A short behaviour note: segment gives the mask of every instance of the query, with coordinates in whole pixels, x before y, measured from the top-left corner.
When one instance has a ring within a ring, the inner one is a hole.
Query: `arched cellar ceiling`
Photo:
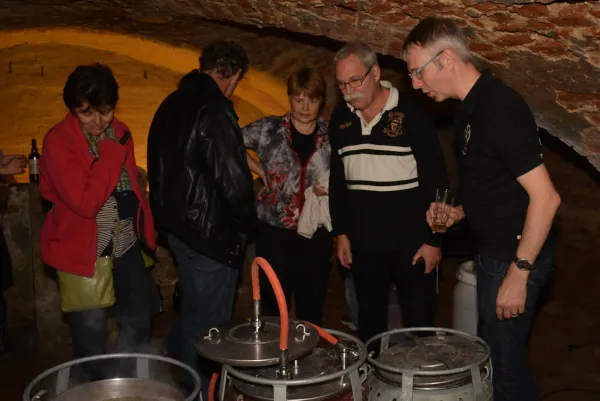
[[[342,41],[360,38],[370,43],[380,53],[398,56],[406,33],[423,16],[439,15],[457,19],[464,26],[482,63],[525,96],[533,110],[539,125],[571,146],[579,153],[587,157],[596,168],[600,170],[600,1],[502,0],[355,0],[301,0],[297,1],[255,0],[28,0],[24,1],[4,1],[0,6],[0,23],[4,30],[41,26],[84,26],[145,36],[175,44],[199,47],[216,38],[237,39],[248,47],[251,61],[260,68],[270,69],[279,62],[281,77],[288,69],[279,54],[296,48],[300,56],[310,56],[325,69],[335,45],[327,38]],[[274,30],[243,29],[229,22],[257,27],[278,28],[321,37],[306,41],[294,36],[284,37]],[[216,20],[227,23],[216,25],[202,19]]]

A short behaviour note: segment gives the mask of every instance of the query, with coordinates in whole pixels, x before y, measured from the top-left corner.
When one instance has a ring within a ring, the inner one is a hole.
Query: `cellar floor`
[[[600,390],[600,342],[597,335],[600,325],[600,320],[597,307],[593,307],[589,302],[562,301],[551,297],[546,303],[539,316],[532,334],[530,349],[530,363],[547,400],[556,401],[591,401],[600,399],[600,393],[588,393],[581,391],[565,391],[554,394],[553,392],[568,389],[591,389]],[[15,349],[12,353],[0,357],[0,377],[3,384],[2,400],[19,400],[25,386],[39,373],[52,366],[69,359],[70,348],[56,350],[55,355],[44,358],[22,353]],[[446,259],[443,264],[444,278],[440,283],[439,307],[436,324],[441,327],[450,327],[452,320],[452,292],[456,283],[455,274],[457,268],[463,259]],[[325,327],[341,330],[347,330],[341,322],[345,309],[343,283],[337,271],[332,270],[325,308]],[[239,288],[235,314],[239,317],[249,317],[251,312],[251,287],[249,281],[249,270],[246,268],[243,282]],[[155,321],[153,336],[153,344],[160,346],[177,316],[176,312],[168,311],[158,316]],[[571,345],[580,346],[580,348],[569,350]]]

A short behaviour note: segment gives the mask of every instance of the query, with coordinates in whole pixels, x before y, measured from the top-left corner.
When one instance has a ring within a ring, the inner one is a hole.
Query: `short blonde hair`
[[[446,49],[452,49],[463,62],[472,61],[472,56],[468,41],[460,27],[453,20],[437,17],[427,17],[417,24],[409,33],[403,45],[402,53],[402,58],[406,61],[408,49],[414,44],[430,51],[434,54]]]

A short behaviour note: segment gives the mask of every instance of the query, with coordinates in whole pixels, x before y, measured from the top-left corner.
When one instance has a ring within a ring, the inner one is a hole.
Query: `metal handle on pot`
[[[476,365],[471,365],[471,372],[473,388],[474,393],[475,401],[485,401],[485,397],[481,375],[480,368]]]
[[[483,391],[485,394],[489,396],[488,399],[493,399],[489,397],[493,394],[493,366],[490,361],[486,366],[484,366],[483,370],[485,371],[484,376],[482,379],[482,383]]]
[[[492,372],[491,365],[489,368],[488,366],[484,366],[482,370],[484,371],[484,375],[482,379],[482,381],[485,381],[489,379],[491,382],[493,378],[492,376]]]
[[[43,396],[45,396],[48,392],[47,390],[43,389],[41,390],[39,390],[31,399],[31,401],[41,401]]]
[[[358,369],[360,382],[362,384],[366,381],[370,374],[372,369],[370,365],[366,364],[365,364]]]

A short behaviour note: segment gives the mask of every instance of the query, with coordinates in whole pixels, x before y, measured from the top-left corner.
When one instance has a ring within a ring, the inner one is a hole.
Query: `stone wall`
[[[8,318],[9,338],[17,349],[35,350],[42,354],[48,354],[61,347],[68,339],[68,328],[64,322],[60,308],[60,296],[54,271],[43,264],[41,260],[39,238],[39,234],[44,217],[43,206],[37,185],[25,184],[17,184],[10,187],[7,194],[6,209],[3,219],[3,229],[13,264],[14,285],[5,292],[8,305]]]
[[[487,1],[477,0],[417,0],[378,1],[372,0],[343,1],[337,0],[302,1],[246,0],[204,0],[200,1],[154,0],[150,10],[172,9],[171,14],[196,15],[215,20],[228,20],[250,25],[284,28],[288,30],[326,36],[344,41],[360,38],[371,44],[381,53],[400,56],[402,45],[408,31],[422,18],[432,15],[444,16],[460,21],[470,38],[473,50],[488,66],[525,96],[535,113],[539,125],[589,158],[596,167],[600,167],[600,78],[600,3],[596,1],[556,2],[548,0],[536,1],[508,0]],[[129,7],[130,2],[120,1]]]
[[[216,38],[236,39],[254,48],[251,57],[266,69],[271,68],[279,52],[305,48],[308,41],[314,53],[328,52],[340,46],[339,42],[359,38],[367,41],[383,54],[399,56],[406,32],[426,15],[440,15],[456,19],[463,25],[473,44],[472,48],[483,64],[491,69],[526,97],[536,116],[539,125],[589,159],[596,168],[600,167],[600,37],[600,3],[596,1],[460,0],[355,0],[278,1],[272,0],[126,0],[103,1],[28,0],[24,1],[5,1],[0,9],[0,22],[4,30],[36,27],[81,26],[145,36],[177,45],[199,47]],[[219,25],[207,23],[203,18],[221,21]],[[269,29],[252,29],[247,26],[264,27]],[[304,36],[290,33],[290,31],[308,34]],[[229,22],[241,23],[246,26],[233,25]]]
[[[10,339],[17,339],[27,348],[33,348],[35,344],[35,298],[32,262],[30,221],[29,214],[29,200],[28,185],[10,186],[7,193],[6,208],[2,224],[12,263],[13,285],[5,293],[8,306],[8,325],[11,334]]]

